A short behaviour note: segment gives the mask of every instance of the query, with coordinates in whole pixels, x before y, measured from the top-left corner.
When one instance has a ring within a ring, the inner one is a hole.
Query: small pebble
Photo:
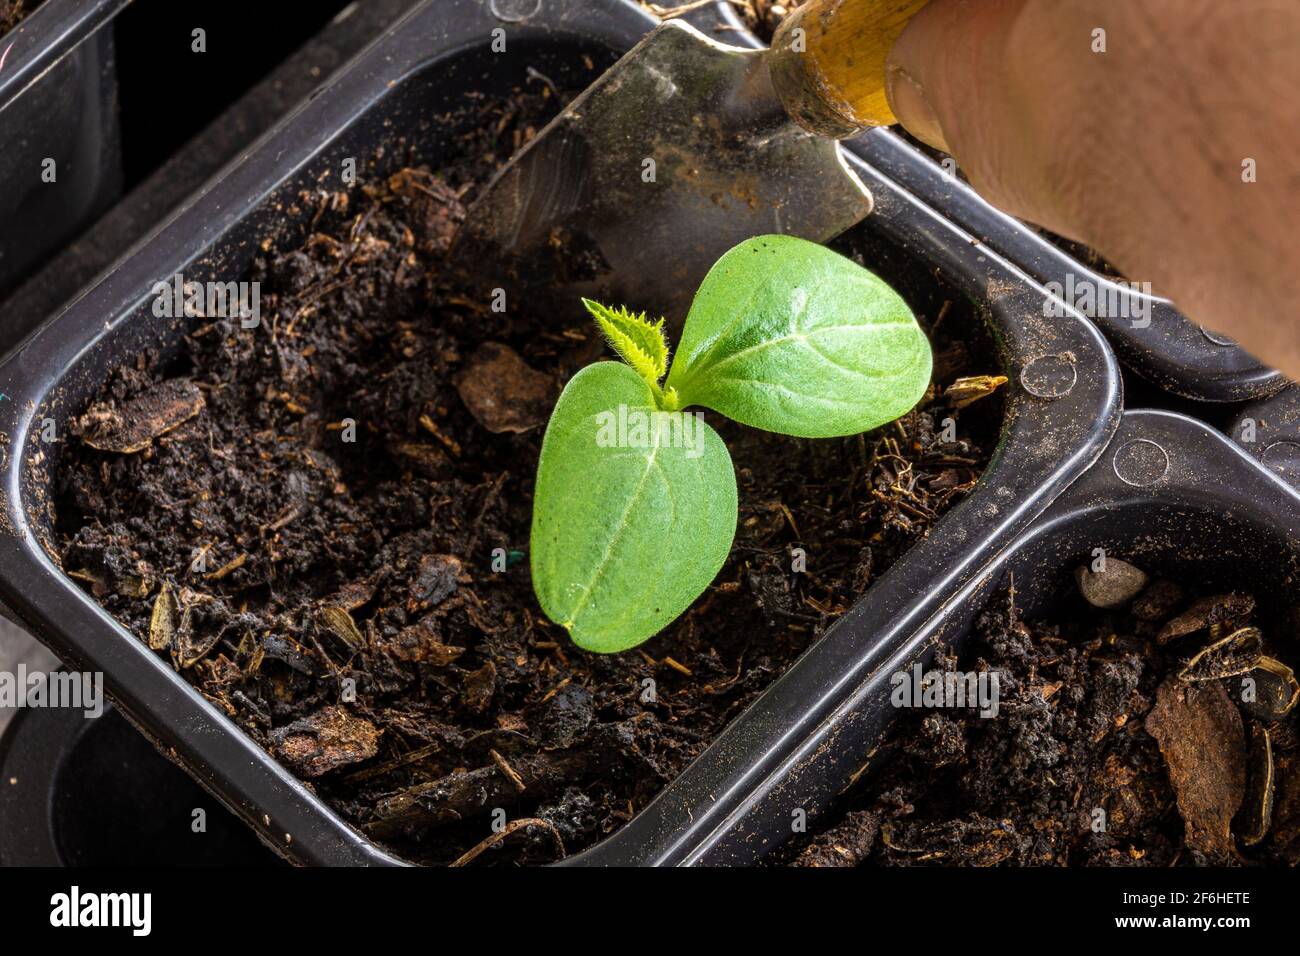
[[[1137,596],[1147,584],[1148,577],[1142,570],[1126,562],[1113,558],[1106,558],[1103,572],[1094,572],[1087,566],[1080,566],[1076,572],[1076,580],[1081,594],[1088,603],[1098,608],[1111,609],[1124,605]]]

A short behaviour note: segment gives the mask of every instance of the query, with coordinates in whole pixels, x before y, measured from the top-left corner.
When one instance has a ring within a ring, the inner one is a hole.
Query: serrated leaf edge
[[[669,370],[669,346],[664,328],[664,318],[652,323],[644,312],[634,313],[623,306],[613,308],[584,297],[582,301],[611,347],[650,387],[659,407],[666,410],[673,410],[677,407],[675,390],[664,391],[659,384]]]

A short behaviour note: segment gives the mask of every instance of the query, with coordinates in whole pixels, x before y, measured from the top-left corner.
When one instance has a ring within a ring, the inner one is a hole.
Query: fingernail
[[[889,70],[886,91],[891,109],[902,125],[914,136],[931,146],[946,152],[948,148],[937,115],[926,98],[923,87],[903,70],[896,67]]]

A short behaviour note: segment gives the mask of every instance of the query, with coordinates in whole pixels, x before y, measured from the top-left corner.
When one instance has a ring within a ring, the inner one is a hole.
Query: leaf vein
[[[603,576],[610,563],[610,558],[619,539],[628,527],[628,517],[639,502],[649,476],[655,468],[660,445],[656,443],[647,461],[646,467],[627,503],[597,565],[596,571],[585,588],[582,597],[568,616],[568,620],[564,626],[572,626],[581,612],[586,608],[593,592]]]

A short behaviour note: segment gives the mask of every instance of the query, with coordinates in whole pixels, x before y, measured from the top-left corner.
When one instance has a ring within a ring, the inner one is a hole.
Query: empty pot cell
[[[0,0],[0,138],[6,145],[0,156],[0,296],[8,294],[50,253],[65,244],[117,198],[122,185],[112,19],[128,0]],[[9,347],[30,327],[7,316],[0,319],[0,336]]]
[[[0,751],[0,772],[10,785],[0,790],[0,811],[8,824],[0,834],[0,864],[7,866],[111,866],[250,865],[283,863],[238,820],[160,753],[111,706],[99,717],[87,721],[80,710],[66,708],[26,709],[5,733]],[[205,815],[202,833],[192,829],[196,811]]]

